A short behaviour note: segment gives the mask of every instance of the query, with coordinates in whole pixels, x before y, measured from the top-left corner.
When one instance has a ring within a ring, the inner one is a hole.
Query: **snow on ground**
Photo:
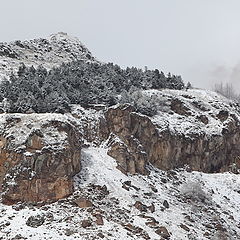
[[[156,103],[160,106],[159,113],[153,117],[152,116],[152,121],[159,126],[160,131],[164,131],[167,127],[173,134],[183,134],[186,136],[193,134],[205,135],[207,137],[214,135],[221,135],[224,128],[227,124],[233,120],[233,116],[239,120],[239,106],[233,101],[228,99],[221,95],[209,90],[194,89],[184,90],[176,90],[165,89],[161,90],[148,90],[141,92],[147,97],[154,97]],[[183,108],[189,113],[185,114],[178,114],[171,110],[171,100],[177,99],[182,102]],[[217,116],[220,111],[227,111],[229,114],[227,121],[222,122]],[[209,120],[207,124],[198,119],[203,116]]]
[[[62,114],[58,113],[38,113],[24,114],[20,113],[10,114],[6,113],[0,114],[0,134],[6,138],[11,139],[11,146],[14,150],[17,147],[21,148],[26,142],[30,135],[37,132],[41,132],[43,136],[43,141],[46,146],[51,145],[59,148],[63,147],[67,140],[67,136],[64,131],[60,131],[49,123],[54,122],[61,122],[64,124],[71,124],[77,127],[78,131],[82,134],[86,131],[91,131],[91,134],[87,135],[94,135],[96,139],[98,135],[96,132],[99,131],[99,122],[103,115],[103,111],[97,111],[93,109],[84,109],[78,105],[73,105],[71,113]],[[94,139],[90,139],[91,141],[96,140]]]
[[[0,115],[0,133],[6,138],[11,138],[11,144],[12,148],[19,147],[26,142],[30,134],[34,132],[41,131],[43,134],[43,140],[46,145],[51,144],[58,144],[59,149],[64,144],[67,138],[66,134],[57,130],[56,128],[49,126],[48,128],[47,124],[52,121],[58,121],[67,123],[71,120],[70,116],[54,113],[34,114],[36,113],[30,114],[4,114],[6,113]],[[47,126],[43,128],[44,124]]]
[[[182,169],[174,171],[163,172],[149,165],[150,175],[146,176],[136,175],[125,175],[116,169],[116,161],[107,155],[107,150],[104,145],[100,147],[90,147],[82,150],[82,171],[74,178],[75,186],[75,193],[67,199],[43,206],[24,205],[10,206],[0,205],[0,239],[51,239],[55,240],[64,239],[116,239],[120,240],[133,239],[162,239],[156,232],[159,227],[165,227],[170,234],[170,239],[177,240],[192,239],[196,240],[213,239],[219,240],[224,239],[240,239],[240,179],[238,175],[228,173],[218,174],[205,174],[197,172],[187,172]],[[27,218],[40,214],[45,220],[42,225],[35,228],[26,225]],[[88,198],[93,203],[93,207],[87,208],[80,208],[73,203],[79,196]],[[95,213],[101,213],[104,225],[96,225]],[[92,225],[85,228],[81,226],[82,221],[88,219]],[[142,208],[137,208],[133,205],[138,201],[142,204]]]

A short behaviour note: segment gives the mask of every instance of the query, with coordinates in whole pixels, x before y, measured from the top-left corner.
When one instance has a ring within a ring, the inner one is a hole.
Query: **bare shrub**
[[[189,199],[196,202],[205,202],[209,200],[210,200],[210,198],[203,190],[199,182],[197,182],[189,181],[189,182],[182,184],[181,188],[180,189],[181,195],[185,197],[183,198]]]

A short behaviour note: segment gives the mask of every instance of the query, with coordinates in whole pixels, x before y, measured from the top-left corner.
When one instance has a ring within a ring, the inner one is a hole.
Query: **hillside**
[[[1,56],[1,61],[10,63],[0,72],[6,77],[12,67],[17,75],[9,77],[12,82],[4,80],[1,86],[2,101],[0,119],[0,189],[1,193],[0,214],[0,239],[69,239],[124,239],[219,240],[236,240],[240,238],[240,184],[239,172],[240,166],[240,109],[237,103],[211,91],[185,88],[180,77],[173,75],[166,76],[157,70],[122,69],[112,64],[99,63],[79,41],[62,33],[50,37],[43,45],[39,44],[43,40],[36,40],[5,44]],[[44,96],[54,92],[52,102]],[[43,50],[49,43],[53,49],[48,52]],[[23,59],[26,67],[17,69]],[[35,60],[35,53],[44,58]],[[83,87],[87,80],[89,88]],[[26,68],[33,65],[37,68]]]
[[[1,205],[1,229],[0,238],[5,239],[55,239],[113,239],[157,239],[187,240],[188,239],[201,240],[239,239],[240,234],[239,225],[239,184],[239,176],[230,173],[216,174],[205,174],[197,172],[189,173],[182,170],[164,172],[149,166],[150,176],[135,175],[137,176],[125,175],[117,170],[115,160],[107,156],[105,148],[91,148],[83,149],[82,170],[75,178],[75,184],[76,190],[73,196],[52,204],[38,207],[27,204],[20,204],[10,207]],[[26,223],[29,217],[38,215],[43,219],[44,223],[32,223],[34,227],[28,226]],[[92,207],[80,208],[76,203],[79,198],[88,199],[93,205]]]

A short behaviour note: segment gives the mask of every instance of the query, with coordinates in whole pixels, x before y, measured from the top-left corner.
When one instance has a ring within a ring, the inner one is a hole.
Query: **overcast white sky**
[[[22,40],[47,36],[58,31],[62,31],[79,38],[100,61],[113,62],[125,67],[130,66],[157,68],[164,71],[182,75],[184,80],[192,82],[194,86],[210,88],[215,81],[232,81],[236,87],[240,89],[240,4],[240,0],[40,0],[6,0],[1,0],[0,27],[0,41]]]

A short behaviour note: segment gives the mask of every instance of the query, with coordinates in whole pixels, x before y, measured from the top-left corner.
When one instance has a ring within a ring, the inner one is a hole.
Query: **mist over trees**
[[[230,99],[235,100],[240,100],[240,98],[239,94],[236,93],[234,89],[232,84],[228,83],[225,84],[221,82],[222,83],[216,83],[214,86],[214,91]]]
[[[181,76],[173,75],[169,73],[167,76],[158,70],[144,70],[133,67],[131,68],[122,69],[117,65],[110,63],[106,64],[86,63],[82,61],[76,61],[61,66],[48,71],[41,66],[35,69],[34,67],[27,68],[24,64],[21,65],[16,75],[12,74],[9,80],[5,80],[0,83],[0,99],[3,103],[5,112],[16,112],[20,113],[33,112],[39,113],[52,112],[58,112],[62,113],[70,111],[70,104],[78,104],[85,106],[92,104],[104,104],[110,106],[119,102],[120,96],[134,88],[138,90],[157,89],[167,88],[172,89],[183,89],[184,85]]]

